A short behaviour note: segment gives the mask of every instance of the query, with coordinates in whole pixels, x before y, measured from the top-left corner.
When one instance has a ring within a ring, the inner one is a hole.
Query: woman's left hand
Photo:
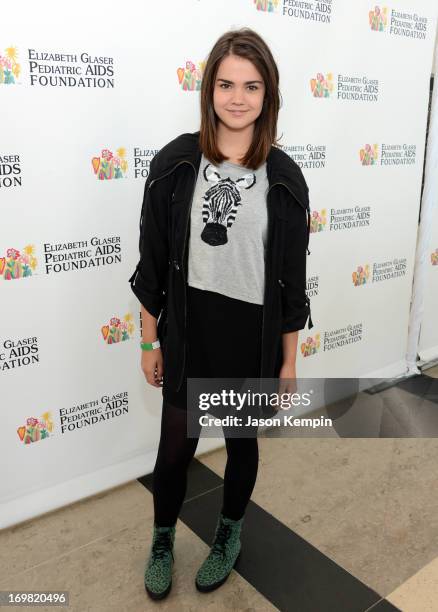
[[[292,394],[297,391],[296,376],[296,369],[294,364],[284,363],[280,371],[279,376],[279,388],[278,392],[281,396],[282,393],[288,393]]]

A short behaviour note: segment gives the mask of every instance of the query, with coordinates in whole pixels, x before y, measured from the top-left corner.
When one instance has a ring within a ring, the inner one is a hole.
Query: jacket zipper
[[[177,167],[183,163],[191,163],[186,160],[182,160],[182,161],[177,163],[173,168],[164,174],[163,174],[152,180],[148,186],[147,190],[146,194],[148,193],[151,187],[156,181],[160,180],[165,177],[172,173]],[[138,262],[135,272],[129,280],[131,281],[131,280],[135,283],[135,277],[138,270],[139,264]]]
[[[171,170],[152,180],[148,187],[148,193],[153,183],[171,174],[180,164],[187,163],[193,168],[195,175],[195,179],[186,223],[181,266],[183,277],[185,297],[184,304],[184,345],[183,366],[179,384],[178,383],[177,392],[180,389],[184,373],[186,357],[186,337],[185,339],[186,331],[187,305],[187,298],[184,269],[184,259],[186,247],[188,226],[189,222],[193,198],[196,185],[196,169],[193,163],[186,160],[182,160],[175,165]]]
[[[187,238],[188,229],[190,221],[192,204],[195,190],[196,186],[197,175],[195,166],[190,162],[186,162],[192,166],[195,176],[191,198],[189,207],[187,215],[184,238],[183,245],[182,259],[181,264],[181,268],[183,279],[185,297],[184,302],[184,343],[183,366],[181,372],[180,380],[177,389],[177,393],[180,389],[182,384],[184,374],[186,358],[186,330],[187,308],[187,292],[186,279],[184,267]]]
[[[181,160],[183,161],[178,162],[173,168],[166,173],[156,178],[151,181],[148,187],[148,192],[153,183],[167,176],[173,172],[178,166],[184,163],[189,163],[193,166],[191,163],[186,160]]]
[[[265,263],[265,293],[263,309],[262,315],[261,348],[260,378],[262,378],[263,366],[263,348],[264,332],[265,308],[267,288],[266,275],[266,261]],[[303,206],[302,202],[297,197],[289,188],[287,185],[281,182],[277,182],[270,186],[267,192],[266,197],[267,199],[269,193],[274,186],[279,185],[283,185],[289,192],[299,203],[308,213],[307,207]],[[269,253],[269,243],[270,233],[268,230],[268,242],[266,252]],[[270,210],[268,205],[268,222],[270,217]],[[308,217],[308,230],[309,228],[309,215]]]

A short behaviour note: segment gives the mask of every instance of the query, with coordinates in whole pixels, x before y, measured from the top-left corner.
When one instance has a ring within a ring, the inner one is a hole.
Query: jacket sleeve
[[[133,274],[129,280],[132,290],[146,310],[153,316],[158,319],[164,304],[167,279],[169,254],[168,235],[168,203],[165,189],[163,189],[163,180],[151,185],[157,174],[157,161],[156,156],[151,160],[149,176],[146,181],[140,218],[140,226],[139,245],[140,259]]]
[[[306,265],[310,226],[310,212],[305,210],[298,202],[294,202],[290,218],[287,222],[282,278],[280,283],[282,288],[282,333],[293,332],[304,328],[309,317],[309,330],[313,327],[310,310],[310,300],[306,293]]]

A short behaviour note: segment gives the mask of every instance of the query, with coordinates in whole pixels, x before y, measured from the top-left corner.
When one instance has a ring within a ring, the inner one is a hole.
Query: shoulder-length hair
[[[219,150],[217,144],[217,123],[218,119],[214,110],[213,96],[217,72],[221,61],[228,55],[236,55],[249,60],[253,63],[261,75],[265,85],[265,96],[261,113],[255,121],[253,139],[244,157],[240,159],[240,164],[248,168],[256,170],[266,159],[270,151],[271,145],[280,146],[276,139],[278,114],[280,106],[279,75],[277,65],[267,44],[255,31],[249,28],[243,28],[236,30],[231,30],[223,34],[217,41],[208,56],[202,79],[200,95],[201,117],[199,144],[201,151],[210,162],[216,165],[227,159]]]

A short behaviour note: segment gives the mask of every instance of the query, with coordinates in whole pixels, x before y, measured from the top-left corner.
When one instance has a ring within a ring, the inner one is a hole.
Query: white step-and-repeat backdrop
[[[437,322],[438,306],[438,205],[436,204],[431,214],[430,236],[427,251],[425,255],[425,268],[424,309],[421,320],[421,328],[418,353],[421,359],[425,361],[434,360],[438,359],[438,326]],[[438,159],[438,149],[435,145],[435,154]],[[435,176],[435,180],[438,180],[438,172]],[[434,192],[437,194],[438,190]]]
[[[437,323],[438,303],[438,163],[438,41],[434,57],[434,77],[435,85],[431,105],[431,115],[429,127],[427,169],[424,188],[419,233],[419,242],[417,252],[417,261],[419,265],[416,275],[421,286],[419,305],[419,318],[421,322],[418,346],[418,356],[425,362],[438,360],[438,327]],[[417,331],[418,325],[411,326]]]
[[[436,27],[436,0],[399,0],[380,6],[368,1],[224,0],[219,4],[206,0],[169,0],[165,3],[107,0],[104,6],[80,1],[68,6],[43,0],[37,3],[13,2],[3,12],[0,27],[0,96],[2,115],[0,146],[0,285],[2,314],[0,326],[0,373],[2,417],[0,527],[5,527],[152,471],[159,436],[161,391],[148,386],[140,369],[140,307],[127,282],[138,260],[138,225],[144,185],[152,155],[178,134],[199,129],[199,93],[206,57],[216,39],[227,29],[250,26],[262,35],[269,44],[279,65],[283,103],[279,124],[280,141],[302,169],[310,188],[312,219],[308,279],[314,329],[299,332],[298,376],[316,377],[396,376],[406,370],[405,356],[423,160],[429,84]],[[202,438],[200,451],[220,442]]]

